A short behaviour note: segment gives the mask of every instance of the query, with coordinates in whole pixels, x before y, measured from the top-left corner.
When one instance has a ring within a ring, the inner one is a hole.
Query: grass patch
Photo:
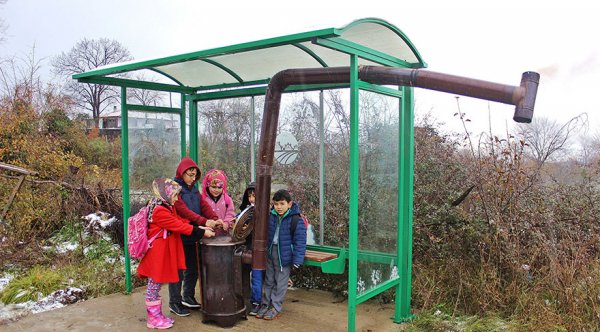
[[[504,332],[523,331],[512,321],[505,320],[498,316],[491,314],[483,317],[473,316],[453,316],[448,313],[444,306],[439,306],[431,310],[419,313],[416,317],[407,324],[402,331],[413,332]]]
[[[29,301],[37,301],[47,295],[56,290],[64,288],[64,278],[61,276],[60,271],[37,265],[32,268],[25,274],[10,281],[10,283],[4,288],[0,294],[0,301],[6,304],[11,303],[23,303]]]
[[[80,288],[84,290],[87,297],[96,297],[123,291],[125,277],[122,249],[117,245],[112,243],[108,237],[88,237],[83,231],[83,227],[76,222],[66,224],[49,239],[45,241],[46,250],[41,250],[42,255],[52,257],[43,264],[36,264],[32,267],[22,266],[4,267],[1,272],[15,276],[0,293],[0,301],[6,304],[13,303],[23,303],[29,301],[37,301],[55,291],[64,289],[69,286]],[[66,244],[76,244],[76,250],[60,250]],[[29,250],[28,246],[21,250]]]
[[[72,258],[63,257],[63,261],[58,263],[62,266],[46,267],[37,265],[11,280],[7,286],[0,293],[0,301],[6,304],[13,303],[23,303],[29,301],[37,301],[55,291],[71,286],[83,289],[88,297],[96,297],[122,291],[125,278],[124,268],[119,257],[96,256],[97,250],[88,251],[94,259],[83,258],[79,260]]]

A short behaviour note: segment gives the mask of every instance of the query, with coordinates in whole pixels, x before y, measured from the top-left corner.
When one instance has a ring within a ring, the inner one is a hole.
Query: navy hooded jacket
[[[207,219],[217,220],[218,217],[209,204],[204,202],[197,187],[195,185],[197,181],[201,178],[201,173],[196,163],[190,157],[183,157],[177,168],[174,180],[181,185],[182,189],[179,195],[179,199],[174,205],[179,216],[187,220],[192,224],[203,226],[205,226]],[[192,184],[188,186],[183,179],[183,175],[189,168],[196,168],[197,172],[197,175]],[[184,244],[193,244],[199,240],[191,236],[182,235],[181,237]]]
[[[274,236],[278,222],[281,222],[279,233],[278,250],[281,266],[303,265],[306,248],[306,236],[307,232],[306,227],[300,216],[300,210],[297,204],[293,202],[291,207],[282,218],[277,213],[273,208],[269,216],[268,229],[268,254],[271,254]],[[293,215],[298,215],[299,219],[296,228],[294,236],[291,235],[291,223]]]

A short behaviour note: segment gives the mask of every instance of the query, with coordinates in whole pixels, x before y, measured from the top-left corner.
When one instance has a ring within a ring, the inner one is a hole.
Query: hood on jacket
[[[207,172],[203,180],[202,184],[202,188],[201,192],[202,196],[207,197],[208,195],[207,188],[211,185],[215,184],[216,185],[222,185],[223,189],[223,194],[228,194],[227,189],[227,178],[224,171],[216,169],[212,169]]]
[[[201,177],[201,172],[199,168],[195,162],[190,158],[188,157],[184,157],[180,162],[177,168],[175,177],[178,179],[183,180],[183,175],[185,171],[191,168],[196,168],[197,170],[197,175],[192,184],[192,187],[197,182],[198,182]]]

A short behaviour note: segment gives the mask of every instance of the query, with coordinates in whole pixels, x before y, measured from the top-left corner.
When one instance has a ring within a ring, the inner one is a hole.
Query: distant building
[[[176,114],[157,113],[145,112],[129,112],[128,124],[129,130],[149,130],[163,128],[168,131],[180,128],[180,117]],[[99,122],[99,127],[100,135],[112,138],[120,136],[122,124],[121,113],[115,106],[111,112],[100,115]],[[88,119],[86,124],[88,131],[94,128],[94,119]]]

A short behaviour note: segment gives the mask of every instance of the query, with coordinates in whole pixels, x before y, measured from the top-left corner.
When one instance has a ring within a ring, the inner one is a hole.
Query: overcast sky
[[[35,46],[36,57],[42,59],[47,73],[50,58],[71,49],[82,38],[108,38],[117,40],[129,49],[134,59],[147,59],[223,46],[323,28],[341,27],[354,20],[366,17],[377,17],[392,23],[405,33],[418,49],[429,70],[517,86],[524,71],[537,71],[541,76],[534,117],[541,116],[563,122],[586,111],[590,119],[590,134],[597,133],[600,126],[600,41],[597,35],[600,30],[600,4],[594,5],[594,1],[540,1],[512,0],[494,1],[497,6],[487,5],[490,1],[461,0],[447,1],[403,1],[385,0],[351,1],[325,0],[281,1],[119,0],[88,1],[74,0],[8,0],[0,9],[0,16],[8,26],[6,40],[0,47],[0,57],[24,57]],[[501,132],[512,127],[513,106],[460,97],[461,110],[472,120],[470,125],[473,132],[486,130],[490,114],[495,132]],[[449,128],[458,130],[461,124],[452,115],[457,111],[455,95],[416,88],[416,109],[418,114],[428,110]]]

